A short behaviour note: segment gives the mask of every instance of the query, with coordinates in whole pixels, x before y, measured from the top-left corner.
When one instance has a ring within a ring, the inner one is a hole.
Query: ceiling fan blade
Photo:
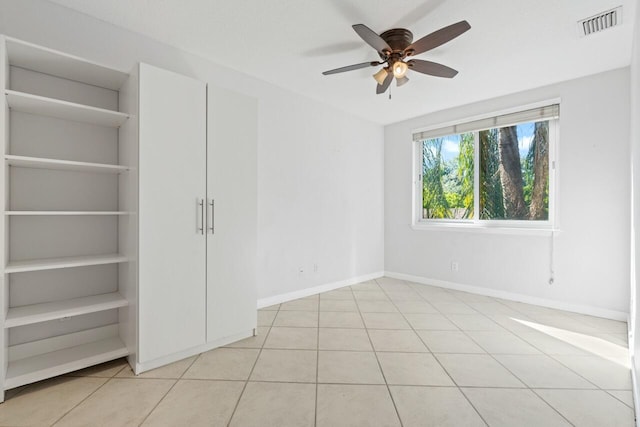
[[[459,36],[471,28],[470,24],[464,20],[440,29],[427,35],[413,43],[404,50],[409,55],[414,56],[435,48],[450,41],[451,40]]]
[[[392,72],[388,72],[387,76],[381,85],[379,84],[377,85],[376,90],[376,94],[381,94],[385,92],[388,88],[390,85],[392,81],[394,76]]]
[[[457,70],[451,68],[441,64],[429,61],[414,59],[407,62],[409,69],[421,73],[434,76],[446,78],[452,78],[459,73]]]
[[[321,74],[326,75],[327,75],[339,73],[349,71],[355,70],[372,66],[376,66],[381,64],[375,61],[372,62],[368,62],[356,64],[338,68],[336,69],[326,71]]]
[[[361,38],[378,52],[387,54],[391,52],[392,50],[388,44],[379,35],[369,28],[363,24],[356,24],[352,26],[352,27]]]

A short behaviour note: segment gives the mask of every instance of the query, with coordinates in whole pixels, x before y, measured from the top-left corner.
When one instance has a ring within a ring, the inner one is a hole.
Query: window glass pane
[[[422,141],[422,219],[462,219],[473,218],[474,196],[474,150],[473,133],[466,133],[430,139]]]
[[[549,175],[549,121],[538,121],[491,129],[479,132],[480,169],[480,219],[489,220],[548,220],[549,197],[548,193]]]

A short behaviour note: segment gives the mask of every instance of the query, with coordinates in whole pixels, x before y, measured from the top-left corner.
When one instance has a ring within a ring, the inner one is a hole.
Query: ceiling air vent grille
[[[609,28],[622,24],[622,5],[616,8],[585,19],[578,22],[579,29],[581,36],[585,36],[602,31]]]

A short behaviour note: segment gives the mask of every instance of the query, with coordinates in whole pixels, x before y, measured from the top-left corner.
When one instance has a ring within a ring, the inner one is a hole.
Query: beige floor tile
[[[367,329],[392,329],[396,330],[403,329],[411,329],[411,327],[402,314],[398,313],[361,313]]]
[[[528,386],[534,388],[565,388],[588,389],[595,388],[595,386],[547,355],[495,355],[496,359],[504,366]]]
[[[317,328],[303,328],[281,327],[273,327],[270,331],[263,347],[266,348],[289,349],[310,349],[312,350],[317,348]]]
[[[497,302],[489,301],[490,302],[485,301],[481,302],[466,302],[469,306],[478,312],[487,315],[506,315],[510,316],[519,315],[519,313],[511,308],[503,304]]]
[[[272,383],[249,382],[242,396],[230,423],[231,427],[255,427],[259,426],[296,427],[314,426],[315,392],[316,384]]]
[[[385,286],[392,286],[397,285],[404,286],[404,285],[408,286],[406,282],[404,280],[396,278],[389,277],[383,276],[385,277],[376,278],[375,281],[377,283],[382,287]]]
[[[139,425],[171,388],[175,384],[176,380],[150,379],[129,379],[122,378],[109,380],[106,384],[61,419],[55,426],[107,426],[111,427]]]
[[[297,311],[318,311],[318,306],[319,300],[317,296],[314,296],[282,303],[280,307],[280,311],[286,311],[290,310]]]
[[[553,355],[588,355],[589,353],[566,342],[541,332],[534,332],[520,333],[516,332],[518,336],[546,354]]]
[[[631,373],[629,368],[618,363],[595,356],[552,356],[561,363],[585,378],[599,387],[605,389],[632,390]]]
[[[536,330],[530,326],[535,323],[535,321],[523,315],[516,315],[494,314],[485,314],[485,316],[501,326],[505,329],[518,335],[522,333],[528,333],[533,332]]]
[[[318,383],[340,383],[363,384],[384,384],[384,379],[381,372],[374,352],[333,351],[319,351],[318,362]]]
[[[350,286],[351,290],[356,291],[380,291],[382,290],[379,286],[375,281],[366,281],[368,282],[364,282]]]
[[[460,302],[440,302],[434,304],[434,307],[440,312],[444,314],[477,314],[477,311],[472,308],[468,305],[464,303]]]
[[[440,365],[433,355],[426,353],[390,353],[380,352],[377,356],[387,383],[395,385],[408,385],[453,386],[454,384],[452,380]]]
[[[382,385],[341,385],[319,384],[318,389],[317,416],[317,427],[363,426],[390,427],[401,426],[398,417],[386,386]]]
[[[404,427],[478,427],[486,425],[461,392],[456,387],[436,387],[390,386],[390,390]]]
[[[458,331],[459,329],[449,320],[443,314],[406,314],[406,318],[412,327],[417,330],[445,330]]]
[[[340,350],[363,351],[373,351],[366,329],[352,329],[330,328],[319,328],[319,350]]]
[[[390,301],[363,300],[362,300],[360,300],[356,303],[361,313],[397,313],[398,311],[395,304]]]
[[[404,290],[385,290],[387,296],[391,301],[396,302],[401,302],[414,301],[421,298],[417,293],[407,286],[406,285]]]
[[[346,299],[342,300],[332,299],[321,299],[320,304],[320,311],[330,311],[353,312],[358,312],[358,307],[354,299]]]
[[[361,317],[360,313],[350,312],[320,312],[320,327],[324,327],[331,328],[329,327],[346,328],[364,328],[364,324]]]
[[[607,392],[631,408],[634,408],[633,392],[629,390],[630,391],[624,390],[606,390]]]
[[[572,423],[577,426],[586,427],[602,427],[606,426],[617,427],[635,427],[633,410],[605,392],[600,390],[565,390],[537,389],[533,390],[548,403],[555,408]]]
[[[193,363],[197,356],[194,356],[189,358],[185,359],[142,373],[135,377],[135,375],[130,367],[125,368],[118,373],[115,377],[127,377],[148,378],[171,379],[179,379]]]
[[[325,292],[320,295],[320,301],[327,300],[355,300],[352,292],[350,288],[342,288],[331,291]]]
[[[244,382],[225,381],[180,380],[170,391],[148,417],[142,425],[147,426],[165,427],[184,426],[194,427],[201,426],[227,426],[244,386]]]
[[[66,374],[66,376],[70,376],[74,377],[83,376],[95,377],[110,378],[116,375],[126,367],[126,368],[130,369],[127,360],[124,358],[111,361],[76,371]]]
[[[275,318],[278,312],[276,311],[265,311],[259,310],[257,314],[257,326],[268,327],[272,325]]]
[[[628,326],[626,322],[619,321],[583,315],[571,313],[569,315],[579,321],[583,321],[594,327],[601,333],[621,334],[626,335],[628,334]]]
[[[467,303],[471,303],[494,302],[494,299],[492,297],[476,294],[460,291],[451,290],[449,292],[461,301]]]
[[[489,355],[471,354],[437,354],[436,357],[441,363],[456,383],[459,386],[482,387],[526,387],[519,380],[503,367]]]
[[[280,304],[275,304],[270,306],[264,307],[259,309],[259,311],[278,311],[280,307]]]
[[[540,354],[542,353],[529,344],[510,332],[502,330],[504,331],[466,331],[467,335],[472,339],[486,351],[492,354]]]
[[[415,352],[428,352],[427,348],[414,331],[410,330],[369,330],[369,335],[375,351]]]
[[[229,380],[247,380],[257,358],[259,350],[257,349],[219,348],[199,355],[197,359],[184,374],[182,378],[189,379],[206,379]]]
[[[446,316],[457,326],[462,330],[467,331],[505,331],[502,327],[484,315],[476,314],[450,314]]]
[[[482,388],[462,388],[463,392],[491,427],[536,427],[540,426],[549,427],[572,427],[569,423],[551,407],[530,390]]]
[[[426,344],[430,351],[434,353],[456,353],[460,354],[469,353],[485,353],[485,351],[463,332],[457,331],[440,331],[418,330],[418,334]]]
[[[250,337],[227,345],[224,347],[235,348],[261,348],[263,345],[267,335],[270,329],[269,327],[256,327],[256,336]]]
[[[416,313],[428,313],[435,314],[439,312],[430,304],[418,297],[412,301],[403,301],[395,302],[395,305],[400,312],[405,314]]]
[[[390,301],[386,295],[382,290],[378,291],[360,291],[354,290],[353,292],[354,296],[357,301],[363,301],[367,300],[374,301]]]
[[[285,311],[281,310],[278,313],[273,323],[273,326],[284,327],[318,327],[318,311]]]
[[[317,354],[316,350],[277,350],[263,349],[259,356],[250,378],[251,381],[302,382],[316,382]]]
[[[450,302],[448,303],[457,303],[462,302],[458,299],[452,295],[448,292],[440,290],[436,291],[429,290],[425,291],[425,290],[416,289],[416,293],[417,292],[428,302],[433,304]]]
[[[83,377],[78,378],[60,377],[34,384],[27,387],[20,393],[7,400],[0,405],[0,426],[29,426],[48,425],[52,424],[84,399],[94,392],[108,380],[107,378]]]

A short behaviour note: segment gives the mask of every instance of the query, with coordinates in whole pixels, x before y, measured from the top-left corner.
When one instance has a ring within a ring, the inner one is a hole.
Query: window
[[[555,165],[553,155],[556,139],[559,105],[551,105],[544,107],[506,114],[415,133],[413,139],[416,146],[416,208],[415,217],[418,223],[466,223],[482,225],[505,225],[511,227],[551,226],[553,217],[553,172]]]

